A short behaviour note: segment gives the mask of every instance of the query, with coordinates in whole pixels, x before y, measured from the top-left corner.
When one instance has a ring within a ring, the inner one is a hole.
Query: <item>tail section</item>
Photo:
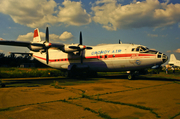
[[[34,31],[33,43],[34,42],[41,42],[40,34],[39,33],[39,29],[37,27]]]
[[[174,54],[171,54],[170,56],[170,60],[168,64],[172,65],[176,62],[174,61],[178,61],[177,60]]]
[[[170,57],[170,61],[176,61],[177,60],[174,54],[171,54]]]

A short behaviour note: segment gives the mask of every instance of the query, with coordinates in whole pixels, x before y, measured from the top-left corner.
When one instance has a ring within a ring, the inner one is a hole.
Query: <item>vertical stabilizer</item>
[[[171,54],[170,57],[170,62],[172,62],[176,61],[176,58],[174,54]]]
[[[41,42],[40,34],[39,33],[39,29],[37,27],[34,31],[33,43],[34,42]]]

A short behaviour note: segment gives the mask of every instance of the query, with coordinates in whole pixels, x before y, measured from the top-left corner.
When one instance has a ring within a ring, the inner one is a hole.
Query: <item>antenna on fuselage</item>
[[[119,44],[122,44],[121,40],[119,38]]]

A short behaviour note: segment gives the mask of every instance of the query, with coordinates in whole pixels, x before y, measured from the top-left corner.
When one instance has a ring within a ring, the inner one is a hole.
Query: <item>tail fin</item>
[[[34,31],[33,43],[34,42],[41,42],[40,34],[39,33],[39,29],[37,27]]]
[[[177,60],[174,54],[171,54],[170,57],[170,62],[176,61]]]

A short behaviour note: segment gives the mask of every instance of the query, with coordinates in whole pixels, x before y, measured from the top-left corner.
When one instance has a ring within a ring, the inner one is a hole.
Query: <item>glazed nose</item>
[[[162,62],[165,63],[168,59],[167,55],[163,54],[162,57]]]

